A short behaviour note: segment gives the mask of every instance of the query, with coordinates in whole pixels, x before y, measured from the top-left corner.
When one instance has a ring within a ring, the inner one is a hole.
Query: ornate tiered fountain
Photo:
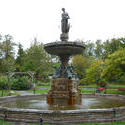
[[[62,8],[63,14],[62,12],[61,29],[62,32],[60,36],[61,41],[49,43],[44,45],[45,50],[49,53],[49,54],[58,56],[60,58],[61,64],[60,68],[56,69],[56,74],[54,78],[53,82],[51,86],[51,90],[48,92],[47,99],[48,104],[53,105],[69,105],[80,104],[81,102],[81,92],[78,88],[78,83],[77,79],[78,79],[76,74],[73,71],[73,67],[68,65],[68,63],[70,56],[74,55],[81,54],[85,48],[83,43],[75,42],[68,41],[68,35],[70,27],[70,26],[68,22],[69,17],[68,13],[66,13],[64,8]]]
[[[21,122],[39,122],[41,118],[47,123],[64,124],[74,123],[74,124],[78,123],[91,122],[112,122],[116,121],[125,120],[125,96],[121,95],[95,94],[97,93],[91,94],[81,94],[80,90],[78,88],[77,76],[73,71],[73,67],[68,65],[68,61],[71,55],[81,54],[85,48],[83,44],[78,42],[74,42],[68,41],[69,24],[68,23],[69,16],[68,15],[65,11],[65,9],[63,9],[61,25],[62,23],[62,33],[60,37],[61,41],[45,44],[45,50],[50,54],[59,56],[61,63],[61,64],[60,68],[56,68],[56,73],[54,76],[53,82],[51,88],[52,89],[48,92],[47,99],[46,101],[46,94],[38,95],[11,96],[5,97],[0,97],[0,120],[12,121]]]

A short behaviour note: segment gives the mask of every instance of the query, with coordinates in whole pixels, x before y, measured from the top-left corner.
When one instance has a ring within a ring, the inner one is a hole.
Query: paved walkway
[[[21,95],[34,95],[34,94],[28,91],[16,91]]]

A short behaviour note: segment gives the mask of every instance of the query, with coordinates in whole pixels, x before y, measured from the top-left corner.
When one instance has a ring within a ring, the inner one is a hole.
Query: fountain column
[[[69,58],[69,55],[62,55],[64,56],[60,56],[61,66],[60,65],[61,69],[61,72],[60,70],[61,76],[60,77],[66,78],[68,74],[67,75],[67,70]]]

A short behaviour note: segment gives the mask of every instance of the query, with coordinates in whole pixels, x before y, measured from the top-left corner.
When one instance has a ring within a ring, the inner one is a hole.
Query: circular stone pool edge
[[[125,120],[125,106],[123,107],[112,108],[100,109],[88,109],[70,110],[47,110],[29,109],[10,108],[7,108],[0,106],[0,120],[12,121],[17,122],[39,122],[41,116],[45,124],[46,123],[51,123],[60,124],[75,123],[94,122],[111,122],[116,121]],[[0,100],[0,104],[6,102],[11,101],[17,98],[23,99],[36,97],[47,96],[44,94],[42,95],[31,95],[17,96],[1,97]],[[125,100],[125,96],[123,95],[119,95],[103,94],[84,94],[81,96],[86,97],[103,97],[123,99]]]

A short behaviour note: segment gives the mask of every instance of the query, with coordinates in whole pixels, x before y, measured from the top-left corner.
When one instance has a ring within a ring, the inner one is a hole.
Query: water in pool
[[[48,105],[46,101],[46,97],[39,97],[35,98],[31,98],[33,99],[29,98],[30,99],[25,98],[21,99],[14,99],[13,101],[5,102],[2,104],[1,105],[1,106],[11,108],[17,108],[28,109],[32,109],[49,110],[69,110],[86,109],[94,109],[105,108],[109,108],[125,106],[125,100],[120,100],[117,98],[118,99],[110,98],[102,98],[104,97],[99,98],[95,97],[90,98],[86,97],[88,98],[83,97],[82,99],[82,103],[81,105],[65,106],[51,105],[53,106]]]

